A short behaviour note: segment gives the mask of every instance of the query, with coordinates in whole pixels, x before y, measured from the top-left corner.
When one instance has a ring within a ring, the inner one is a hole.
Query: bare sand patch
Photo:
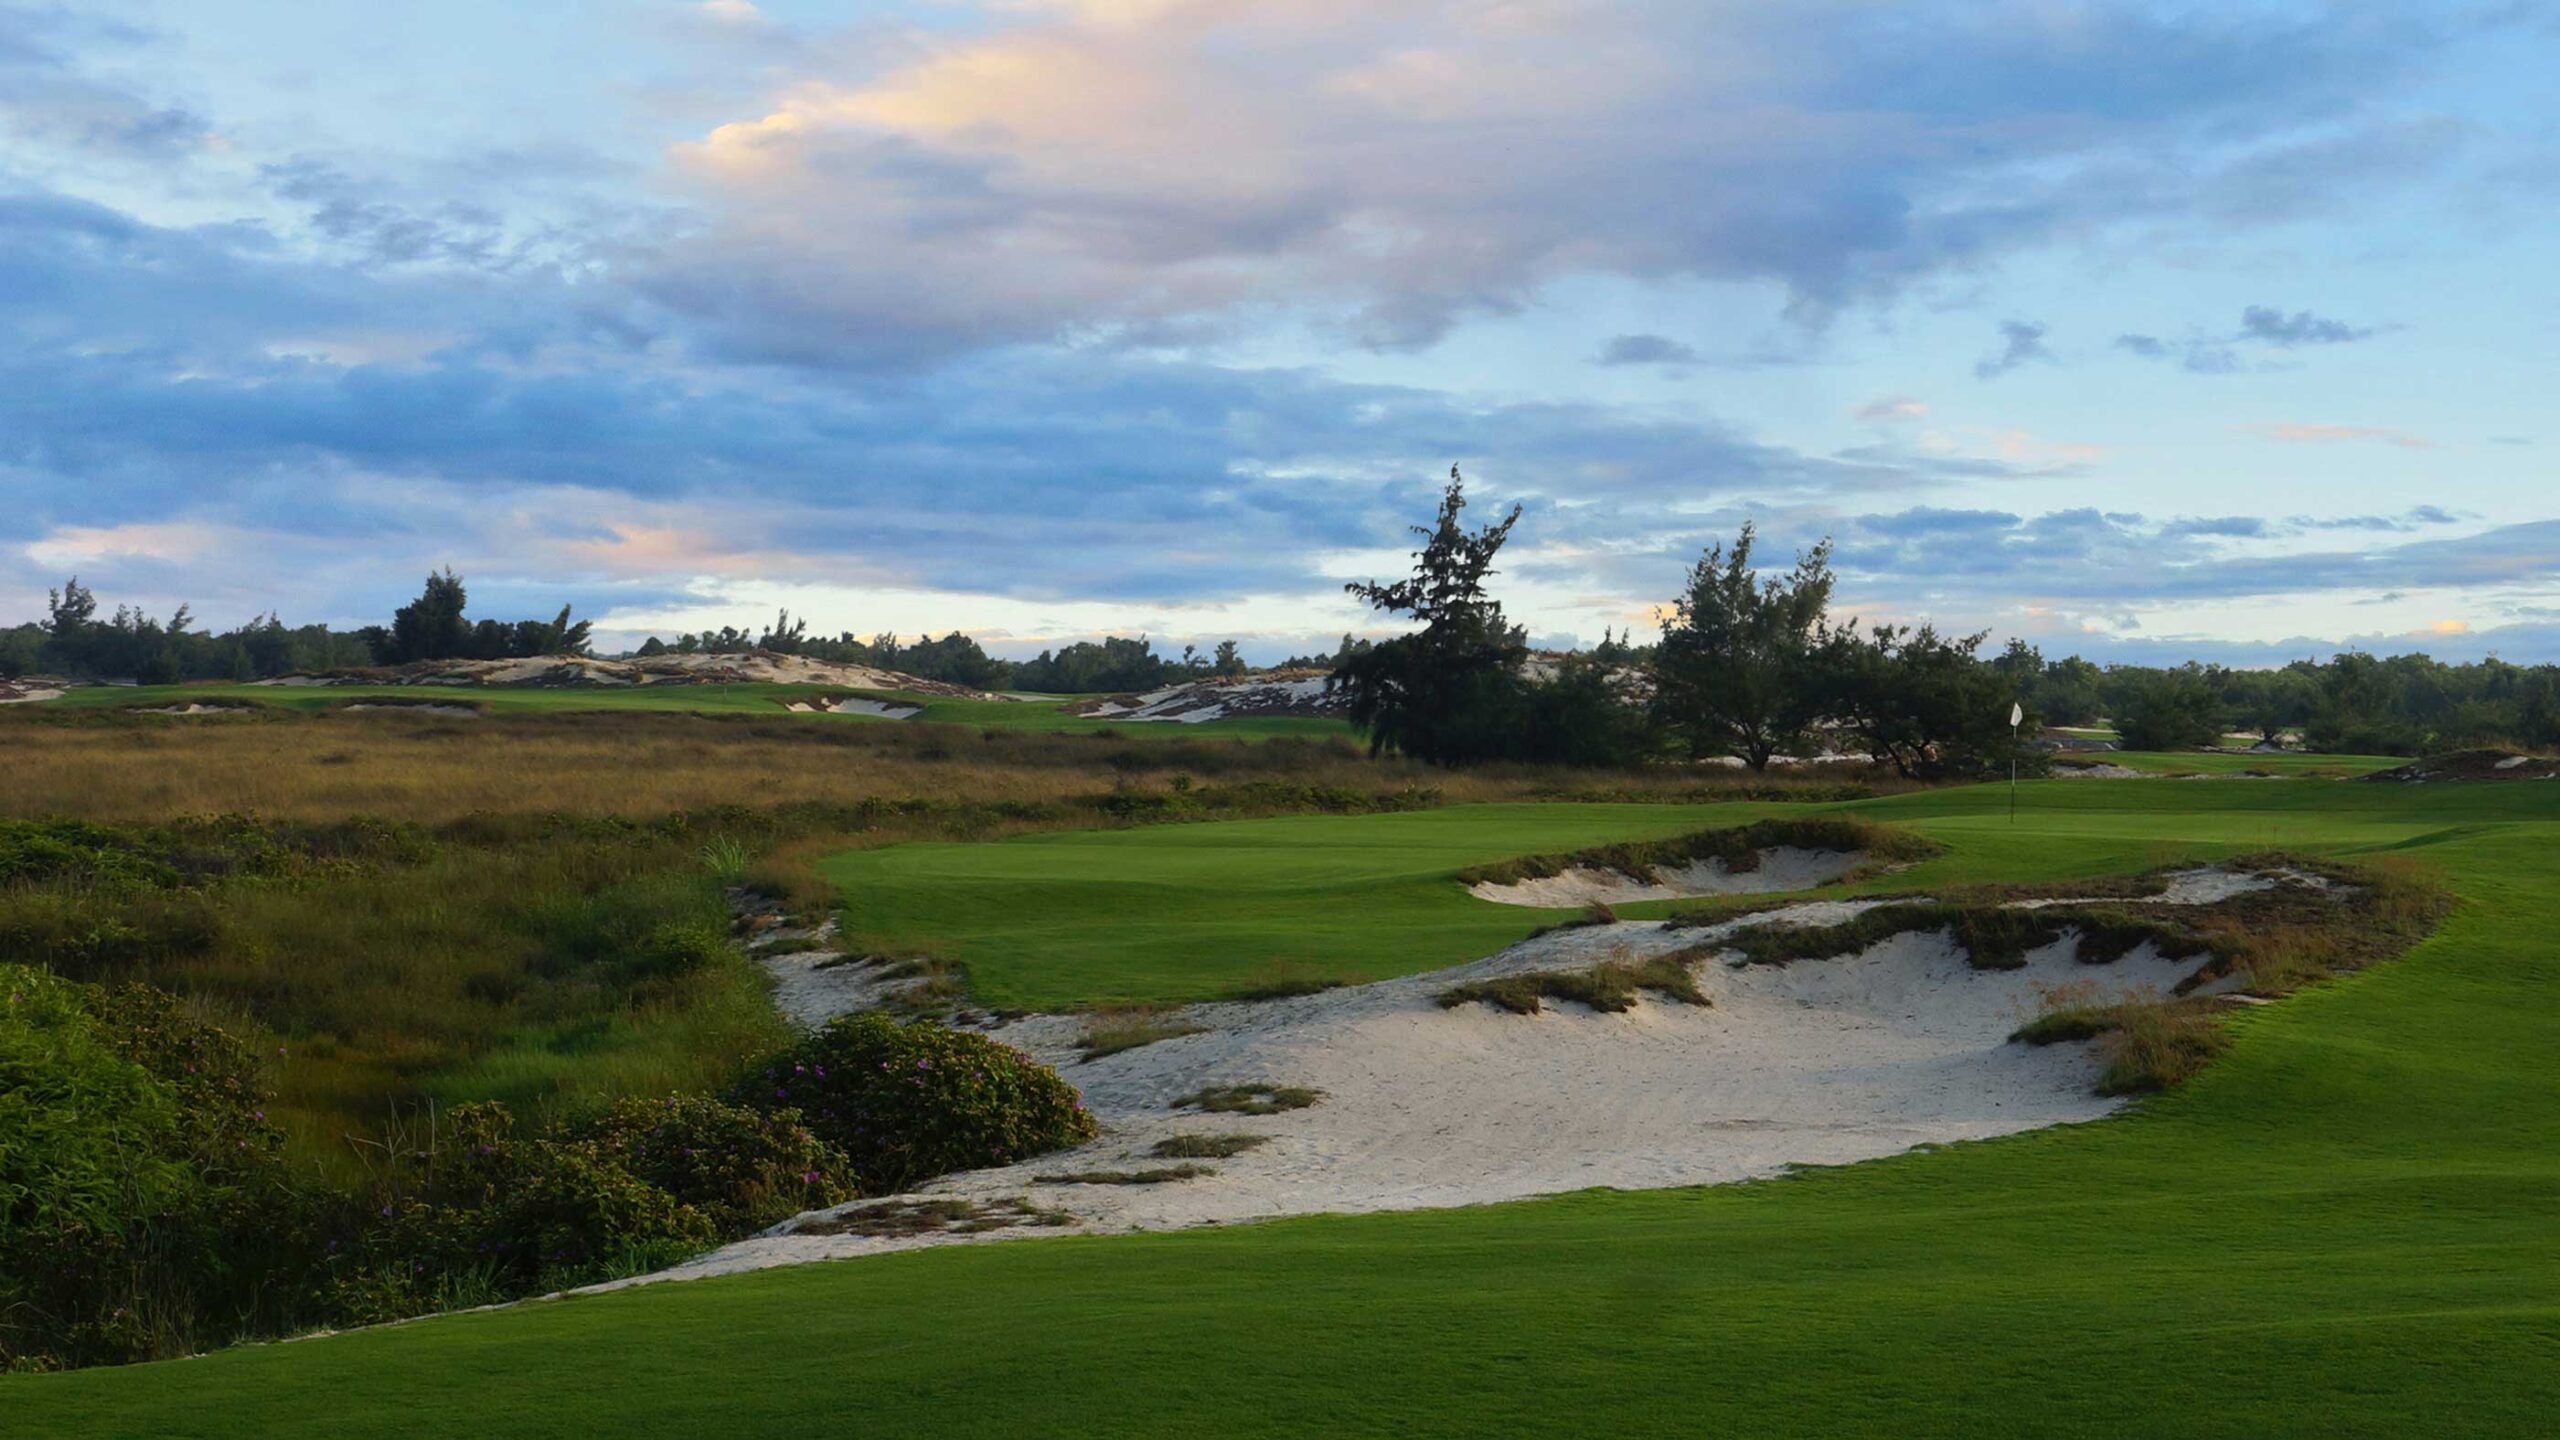
[[[1034,1229],[885,1234],[843,1229],[831,1217],[878,1200],[805,1216],[652,1277],[683,1278],[940,1243],[972,1243],[1029,1234],[1154,1230],[1291,1215],[1473,1205],[1591,1187],[1649,1188],[1735,1181],[2105,1116],[2124,1103],[2093,1093],[2099,1066],[2088,1044],[2025,1045],[2009,1038],[2057,986],[2118,998],[2168,992],[2203,962],[2166,960],[2146,945],[2107,966],[2081,964],[2073,936],[2030,952],[2022,969],[1978,970],[1945,932],[1900,933],[1855,955],[1784,965],[1697,965],[1707,1007],[1646,1000],[1614,1016],[1563,1004],[1527,1017],[1476,1004],[1443,1009],[1438,994],[1455,985],[1536,971],[1674,954],[1756,924],[1834,925],[1872,908],[1873,901],[1812,902],[1700,929],[1636,922],[1555,932],[1470,965],[1298,998],[1193,1005],[1172,1014],[1200,1030],[1077,1064],[1086,1028],[1079,1016],[1028,1016],[992,1032],[1061,1069],[1105,1123],[1102,1139],[1021,1165],[947,1177],[905,1198],[1036,1208],[1073,1217]],[[1040,1177],[1147,1169],[1163,1144],[1246,1133],[1265,1142],[1173,1184],[1045,1184]],[[812,952],[769,959],[795,1017],[811,1024],[874,988]],[[1277,1085],[1322,1091],[1320,1104],[1270,1115],[1202,1114],[1177,1100],[1219,1085]]]
[[[1529,878],[1507,883],[1481,882],[1469,888],[1477,898],[1497,903],[1542,908],[1565,908],[1718,895],[1776,893],[1810,889],[1837,881],[1867,860],[1860,852],[1778,847],[1761,851],[1757,868],[1735,871],[1720,857],[1656,866],[1649,877],[1607,869],[1575,867],[1550,876]]]
[[[469,706],[437,703],[357,702],[342,707],[349,712],[395,713],[473,719],[481,718],[481,712]]]

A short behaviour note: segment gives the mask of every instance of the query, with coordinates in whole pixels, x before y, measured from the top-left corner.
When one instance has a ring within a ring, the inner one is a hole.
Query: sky
[[[1702,550],[1753,523],[1769,564],[1831,541],[1841,610],[2119,661],[2272,664],[2348,648],[2560,661],[2560,425],[2550,390],[2560,347],[2560,3],[2112,4],[2041,0],[1016,0],[331,3],[327,0],[0,0],[0,624],[36,617],[65,576],[159,614],[379,623],[437,566],[460,570],[480,616],[580,610],[606,646],[794,612],[823,634],[966,630],[1008,656],[1107,633],[1242,646],[1260,662],[1393,627],[1343,594],[1344,582],[1397,574],[1453,463],[1479,516],[1523,507],[1496,591],[1540,645],[1648,632]]]

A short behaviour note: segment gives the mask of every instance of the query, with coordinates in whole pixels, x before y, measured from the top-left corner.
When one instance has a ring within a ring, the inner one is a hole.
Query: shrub
[[[657,1099],[627,1099],[568,1131],[569,1141],[703,1213],[724,1235],[750,1232],[802,1211],[824,1207],[851,1197],[851,1173],[842,1154],[813,1134],[790,1108],[766,1113],[704,1097],[673,1096]]]
[[[889,1194],[950,1171],[1004,1164],[1082,1142],[1099,1133],[1099,1126],[1071,1086],[1051,1070],[1011,1047],[926,1020],[904,1024],[875,1012],[840,1018],[753,1070],[736,1092],[740,1103],[767,1109],[796,1108],[816,1135],[844,1152],[864,1193]]]
[[[487,1102],[457,1107],[437,1119],[415,1143],[393,1144],[371,1187],[342,1213],[330,1248],[328,1290],[334,1307],[357,1321],[379,1321],[459,1301],[501,1298],[588,1279],[639,1257],[664,1261],[711,1245],[718,1233],[709,1215],[623,1168],[607,1146],[517,1138],[512,1115],[501,1104]]]
[[[108,991],[21,967],[0,965],[0,1368],[140,1359],[184,1351],[204,1328],[257,1305],[273,1232],[291,1228],[279,1133],[264,1119],[265,1092],[256,1060],[246,1044],[189,1013],[176,997],[138,985]]]

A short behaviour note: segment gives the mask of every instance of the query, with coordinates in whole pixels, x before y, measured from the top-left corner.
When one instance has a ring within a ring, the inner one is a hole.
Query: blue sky
[[[1007,654],[1101,632],[1244,641],[1264,660],[1369,625],[1340,584],[1391,571],[1453,461],[1484,503],[1525,504],[1502,593],[1542,642],[1645,627],[1703,544],[1756,520],[1775,559],[1828,535],[1857,613],[2029,636],[2055,654],[2267,663],[2346,646],[2560,660],[2560,509],[2551,502],[2560,172],[2560,21],[2548,4],[1592,3],[1588,0],[1001,0],[346,4],[299,0],[0,2],[0,618],[24,618],[71,571],[108,597],[211,619],[378,620],[436,564],[462,569],[483,614],[579,604],[610,641],[799,612],[829,632],[966,628]]]

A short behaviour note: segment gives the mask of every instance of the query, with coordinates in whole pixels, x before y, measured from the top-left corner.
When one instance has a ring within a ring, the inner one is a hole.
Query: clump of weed
[[[1146,1185],[1177,1182],[1215,1174],[1215,1168],[1191,1164],[1179,1166],[1117,1171],[1103,1170],[1055,1173],[1035,1176],[1035,1183],[1054,1185]]]
[[[2208,1002],[2198,999],[2176,999],[2145,995],[2100,1002],[2084,992],[2069,988],[2048,994],[2046,1011],[2017,1030],[2011,1038],[2034,1046],[2096,1040],[2104,1067],[2097,1084],[2098,1093],[2112,1096],[2154,1093],[2184,1082],[2227,1048],[2230,1041]]]
[[[1267,1144],[1270,1137],[1239,1133],[1229,1134],[1173,1136],[1156,1142],[1148,1152],[1154,1157],[1184,1159],[1229,1158]]]
[[[1654,992],[1680,1003],[1703,1007],[1712,1003],[1698,986],[1690,967],[1699,956],[1687,951],[1656,956],[1640,961],[1621,958],[1603,961],[1586,970],[1527,972],[1454,986],[1439,993],[1435,1000],[1444,1010],[1479,1001],[1516,1014],[1540,1014],[1545,1000],[1571,1001],[1608,1014],[1631,1010],[1642,992]]]
[[[1916,832],[1846,816],[1813,816],[1765,820],[1742,826],[1700,832],[1662,840],[1619,844],[1566,853],[1534,855],[1462,870],[1457,877],[1464,884],[1508,885],[1582,869],[1617,872],[1645,882],[1654,878],[1661,867],[1685,865],[1711,859],[1721,861],[1730,874],[1756,872],[1766,851],[1779,848],[1862,853],[1875,862],[1911,862],[1943,853],[1943,845]]]
[[[2031,952],[2077,934],[2080,958],[2089,963],[2112,963],[2148,942],[2169,958],[2189,958],[2212,949],[2207,941],[2176,924],[2110,908],[2061,906],[2022,910],[2001,905],[1922,901],[1881,905],[1835,925],[1805,927],[1769,924],[1748,927],[1727,938],[1723,945],[1749,964],[1779,964],[1857,954],[1902,934],[1943,931],[1965,950],[1974,969],[2004,970],[2022,968]]]
[[[1535,928],[1526,938],[1532,940],[1551,934],[1587,928],[1601,927],[1620,923],[1620,918],[1614,908],[1602,902],[1592,902],[1579,917]]]
[[[1343,982],[1337,980],[1309,978],[1284,978],[1254,983],[1235,993],[1232,998],[1241,1001],[1263,1001],[1310,996],[1341,987]]]
[[[1073,1224],[1076,1218],[1067,1212],[1035,1206],[1020,1196],[982,1202],[956,1198],[895,1200],[866,1205],[795,1225],[790,1233],[813,1235],[851,1235],[867,1237],[900,1238],[939,1233],[969,1234],[1016,1227],[1052,1227]]]
[[[1290,1087],[1256,1083],[1211,1086],[1172,1101],[1173,1108],[1196,1108],[1206,1113],[1229,1113],[1253,1115],[1267,1115],[1310,1107],[1326,1097],[1323,1091],[1305,1087]]]
[[[1202,1033],[1206,1027],[1174,1018],[1172,1012],[1159,1007],[1141,1007],[1103,1012],[1087,1017],[1079,1047],[1086,1062],[1190,1034]]]

